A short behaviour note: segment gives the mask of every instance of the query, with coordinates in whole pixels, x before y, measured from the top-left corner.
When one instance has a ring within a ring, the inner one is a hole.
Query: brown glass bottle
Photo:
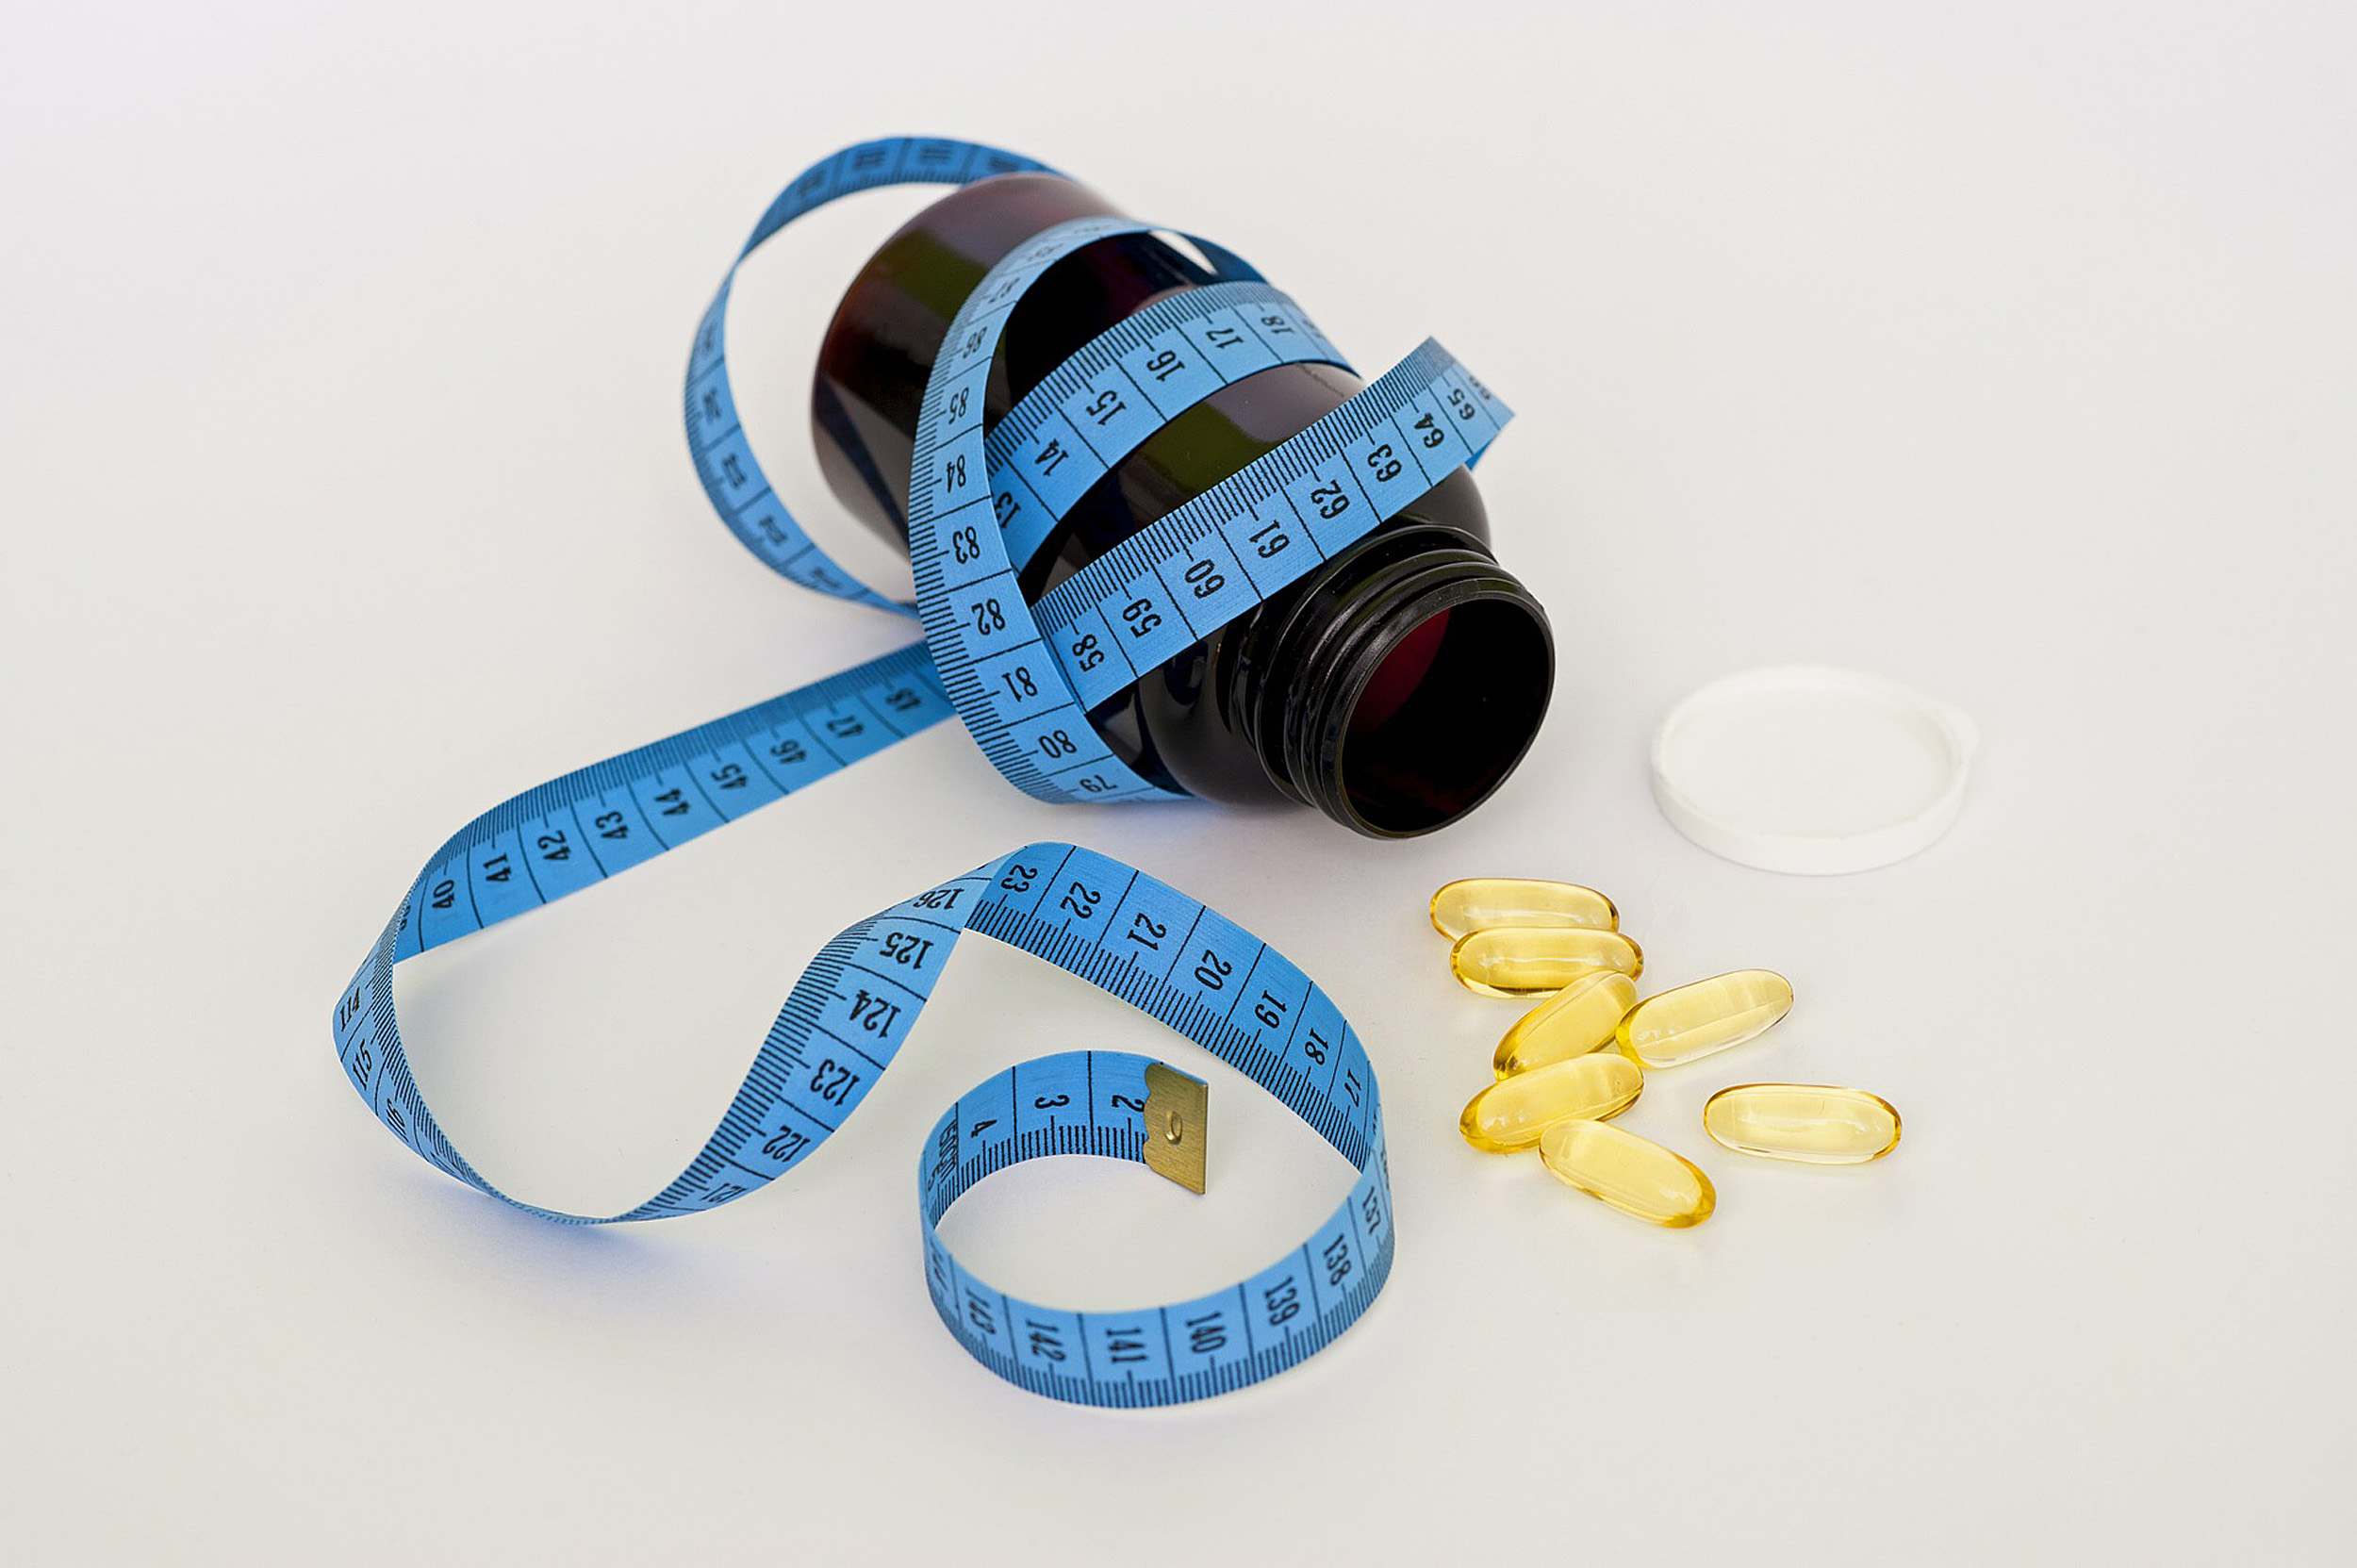
[[[1471,475],[1461,467],[1335,558],[1148,674],[1090,715],[1113,750],[1143,775],[1207,798],[1236,802],[1300,800],[1360,833],[1388,838],[1426,833],[1462,817],[1505,780],[1537,732],[1552,687],[1552,641],[1541,607],[1491,555],[1486,512]],[[910,461],[923,387],[953,316],[993,264],[1040,231],[1068,219],[1118,213],[1088,188],[1054,175],[1014,173],[966,185],[925,209],[885,242],[851,283],[823,339],[814,389],[814,429],[822,470],[835,494],[860,520],[906,550]],[[1031,602],[1129,536],[1211,487],[1344,402],[1364,383],[1332,367],[1284,364],[1238,380],[1165,424],[1080,497],[1019,578]],[[1216,280],[1196,259],[1150,234],[1091,242],[1047,270],[1011,316],[986,393],[985,421],[994,421],[1094,336],[1157,299]]]

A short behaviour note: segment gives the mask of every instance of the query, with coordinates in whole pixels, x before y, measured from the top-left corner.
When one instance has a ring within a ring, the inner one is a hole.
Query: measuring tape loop
[[[1237,378],[1283,361],[1282,338],[1308,332],[1305,358],[1342,359],[1289,301],[1225,322],[1194,312],[1235,308],[1235,301],[1162,302],[1094,339],[1027,396],[997,447],[984,431],[984,388],[1003,332],[1023,294],[1060,259],[1101,239],[1160,232],[1145,222],[1106,217],[1073,220],[1041,232],[991,267],[953,317],[928,381],[915,437],[908,517],[916,605],[944,688],[978,743],[1010,783],[1045,801],[1109,801],[1165,797],[1176,792],[1133,771],[1089,720],[1089,712],[1151,669],[1343,550],[1461,464],[1475,461],[1510,414],[1481,382],[1431,342],[1310,427],[1063,583],[1033,610],[1017,587],[1017,574],[1089,486],[1178,412],[1148,388],[1192,387],[1190,404]],[[686,405],[690,448],[708,495],[741,539],[774,569],[822,591],[906,613],[911,608],[851,580],[794,521],[753,460],[728,390],[723,328],[733,267],[701,324],[689,365]],[[800,175],[766,213],[738,260],[799,216],[844,193],[906,179],[950,182],[1044,164],[972,144],[906,139],[849,148]],[[1217,271],[1210,289],[1264,283],[1249,264],[1216,243],[1186,235]]]
[[[1098,1050],[1047,1056],[1003,1070],[958,1099],[928,1137],[919,1174],[920,1213],[928,1285],[942,1321],[975,1358],[1017,1385],[1052,1397],[1096,1405],[1146,1406],[1207,1396],[1255,1382],[1314,1353],[1364,1311],[1387,1277],[1393,1258],[1388,1191],[1379,1147],[1362,1168],[1349,1197],[1303,1246],[1243,1281],[1188,1301],[1142,1310],[1074,1312],[1025,1301],[983,1281],[959,1263],[936,1233],[941,1215],[981,1178],[1025,1160],[1061,1154],[1092,1154],[1155,1164],[1154,1150],[1200,1135],[1201,1083],[1139,1054]],[[1174,1090],[1195,1117],[1173,1131],[1163,1097]]]
[[[695,470],[717,511],[757,557],[805,587],[921,619],[924,640],[804,687],[544,784],[476,817],[429,858],[340,998],[332,1023],[338,1058],[362,1099],[418,1155],[487,1195],[557,1223],[601,1224],[668,1217],[732,1202],[801,1163],[864,1099],[912,1028],[960,934],[974,929],[1073,972],[1164,1022],[1278,1097],[1358,1172],[1346,1200],[1301,1248],[1250,1279],[1191,1302],[1125,1313],[1066,1312],[1014,1299],[966,1272],[938,1239],[935,1222],[974,1181],[1018,1160],[1066,1152],[1111,1154],[1162,1168],[1185,1152],[1199,1187],[1201,1119],[1157,1099],[1185,1075],[1125,1052],[1073,1052],[1005,1070],[957,1102],[934,1130],[919,1174],[926,1274],[944,1324],[981,1362],[1023,1387],[1079,1403],[1132,1407],[1198,1397],[1254,1381],[1315,1352],[1358,1316],[1387,1278],[1393,1250],[1378,1092],[1366,1050],[1331,1000],[1281,954],[1213,911],[1120,862],[1065,844],[1034,844],[857,922],[821,949],[795,983],[725,1115],[688,1167],[649,1199],[614,1215],[574,1214],[512,1198],[473,1170],[439,1128],[412,1077],[400,1036],[391,980],[398,962],[603,881],[957,713],[1005,777],[1043,800],[1116,800],[1172,794],[1130,770],[1088,721],[1091,707],[1341,551],[1487,446],[1509,414],[1478,381],[1430,341],[1316,422],[1029,605],[1015,580],[1074,503],[1144,440],[1222,387],[1279,363],[1347,364],[1302,312],[1231,252],[1197,239],[1214,281],[1148,306],[1092,339],[985,433],[981,402],[992,359],[1015,303],[1056,261],[1096,239],[1154,230],[1122,218],[1080,219],[1038,234],[991,269],[954,318],[926,388],[915,438],[909,512],[915,605],[861,585],[812,540],[775,494],[745,437],[730,388],[724,343],[727,304],[743,258],[800,215],[852,191],[898,183],[955,183],[1047,165],[994,148],[930,137],[867,141],[813,164],[765,211],[699,323],[684,406]]]
[[[1446,353],[1431,341],[1319,421],[1078,572],[1032,607],[1018,589],[1015,568],[994,523],[997,491],[984,430],[983,392],[999,340],[1021,295],[1063,257],[1108,237],[1153,231],[1129,219],[1082,218],[1052,226],[997,263],[953,318],[921,404],[911,468],[910,534],[918,603],[937,669],[970,733],[1012,784],[1045,801],[1137,799],[1168,792],[1129,769],[1088,720],[1089,710],[1347,546],[1484,449],[1510,415]],[[1144,419],[1152,403],[1118,358],[1107,360],[1070,395]]]

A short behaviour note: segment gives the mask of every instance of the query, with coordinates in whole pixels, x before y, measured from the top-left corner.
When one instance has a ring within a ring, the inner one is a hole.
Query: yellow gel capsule
[[[1616,1032],[1620,1048],[1651,1069],[1677,1065],[1753,1039],[1782,1019],[1794,1004],[1790,983],[1775,972],[1754,969],[1731,972],[1657,994],[1639,1003],[1620,1023]]]
[[[1455,941],[1477,930],[1504,927],[1572,926],[1609,931],[1618,929],[1617,910],[1610,900],[1595,890],[1576,884],[1535,879],[1478,878],[1454,881],[1434,893],[1430,905],[1431,922],[1440,933]]]
[[[1505,927],[1477,931],[1458,941],[1451,952],[1451,968],[1461,983],[1477,992],[1501,997],[1523,997],[1558,991],[1596,970],[1613,970],[1633,978],[1642,971],[1642,953],[1635,942],[1620,933],[1571,927]]]
[[[1569,1118],[1599,1118],[1615,1114],[1636,1100],[1642,1087],[1642,1073],[1636,1064],[1616,1053],[1596,1053],[1559,1062],[1497,1081],[1474,1097],[1460,1116],[1460,1131],[1473,1147],[1490,1152],[1513,1152],[1533,1147],[1547,1127]]]
[[[1636,983],[1618,970],[1598,970],[1580,977],[1532,1010],[1508,1031],[1498,1046],[1492,1065],[1499,1079],[1594,1051],[1614,1042],[1616,1026],[1637,1001]]]
[[[1549,1171],[1566,1183],[1636,1217],[1667,1228],[1689,1228],[1708,1218],[1715,1210],[1715,1189],[1705,1172],[1673,1151],[1620,1128],[1594,1121],[1562,1121],[1546,1128],[1540,1141],[1541,1157]]]
[[[1891,1152],[1901,1136],[1901,1116],[1888,1102],[1870,1093],[1839,1086],[1757,1083],[1733,1086],[1712,1096],[1704,1109],[1704,1127],[1712,1139],[1731,1150],[1775,1159],[1823,1164],[1863,1164]]]

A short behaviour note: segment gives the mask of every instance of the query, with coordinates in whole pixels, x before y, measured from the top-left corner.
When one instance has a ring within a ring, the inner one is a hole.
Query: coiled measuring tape
[[[1172,795],[1120,761],[1088,720],[1090,708],[1339,553],[1485,448],[1510,415],[1484,386],[1431,341],[1318,421],[1027,604],[1015,576],[1086,488],[1169,420],[1223,386],[1277,363],[1347,364],[1303,313],[1231,253],[1196,239],[1216,280],[1138,311],[1084,346],[985,431],[982,388],[1014,305],[1054,262],[1096,239],[1150,229],[1120,219],[1081,219],[1043,231],[990,270],[952,322],[924,394],[913,455],[909,533],[917,600],[905,605],[856,581],[810,539],[769,487],[737,421],[722,341],[734,265],[698,328],[684,405],[696,470],[723,519],[758,557],[805,587],[921,618],[924,641],[511,798],[454,834],[420,872],[335,1008],[333,1037],[350,1081],[381,1120],[426,1161],[489,1196],[557,1223],[600,1224],[676,1216],[736,1200],[806,1160],[863,1099],[905,1040],[960,934],[978,930],[1076,974],[1164,1022],[1275,1094],[1342,1154],[1358,1174],[1346,1200],[1303,1246],[1248,1279],[1189,1302],[1129,1312],[1074,1312],[1015,1299],[970,1274],[937,1237],[939,1216],[978,1180],[1014,1162],[1065,1152],[1126,1157],[1202,1190],[1202,1081],[1129,1052],[1070,1052],[994,1076],[943,1114],[919,1163],[925,1277],[945,1326],[983,1364],[1028,1390],[1083,1404],[1141,1407],[1199,1397],[1257,1381],[1315,1352],[1356,1319],[1387,1278],[1393,1246],[1378,1092],[1368,1053],[1331,1000],[1276,949],[1211,909],[1121,862],[1066,844],[1032,844],[856,922],[819,950],[795,984],[720,1124],[688,1167],[650,1199],[611,1216],[578,1215],[513,1199],[477,1174],[444,1135],[416,1086],[401,1045],[390,979],[397,962],[596,883],[957,713],[1006,778],[1042,800],[1111,800]],[[894,139],[859,144],[811,166],[765,212],[737,262],[800,214],[856,190],[900,183],[954,183],[1046,165],[994,149],[942,139]]]

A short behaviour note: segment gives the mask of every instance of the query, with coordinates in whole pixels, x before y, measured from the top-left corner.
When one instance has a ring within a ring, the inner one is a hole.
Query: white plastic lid
[[[1706,684],[1675,705],[1656,731],[1650,754],[1654,793],[1664,817],[1696,844],[1740,864],[1789,874],[1838,874],[1882,867],[1911,856],[1938,839],[1958,817],[1978,732],[1960,711],[1883,677],[1830,667],[1796,665],[1754,668]]]

